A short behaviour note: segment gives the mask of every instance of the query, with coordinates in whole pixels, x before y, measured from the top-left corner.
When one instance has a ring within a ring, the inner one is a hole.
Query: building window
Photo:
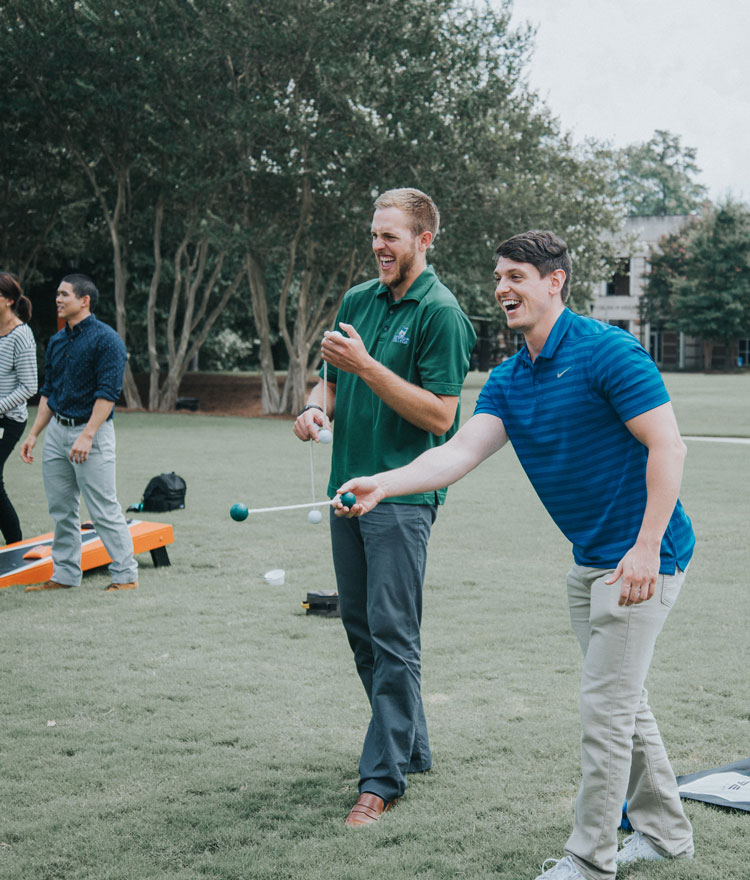
[[[649,336],[649,352],[654,361],[657,365],[662,365],[663,361],[663,330],[651,328]]]
[[[615,326],[626,331],[631,332],[630,327],[630,321],[626,320],[620,320],[614,319],[607,321],[611,326]]]
[[[621,260],[617,263],[613,277],[606,285],[606,296],[630,296],[630,260],[626,258]]]

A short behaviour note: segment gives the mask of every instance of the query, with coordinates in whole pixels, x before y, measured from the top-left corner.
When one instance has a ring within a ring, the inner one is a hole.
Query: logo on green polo
[[[408,345],[411,339],[406,335],[408,331],[408,326],[402,326],[398,332],[394,336],[392,340],[394,342],[403,344]]]

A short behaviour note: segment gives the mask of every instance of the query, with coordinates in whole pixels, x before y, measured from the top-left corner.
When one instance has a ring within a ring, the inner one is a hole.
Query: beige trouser
[[[619,607],[620,583],[607,586],[604,582],[612,571],[574,565],[566,578],[571,622],[585,657],[581,684],[580,705],[582,728],[582,784],[577,798],[574,828],[565,849],[588,880],[612,880],[616,871],[617,834],[623,803],[627,797],[629,819],[634,829],[643,833],[659,852],[668,856],[678,856],[693,850],[692,828],[683,811],[674,775],[649,704],[644,684],[657,637],[680,590],[686,574],[678,568],[675,575],[659,575],[653,598],[637,605]]]
[[[125,517],[117,498],[115,483],[115,436],[113,423],[110,419],[101,425],[94,436],[87,461],[76,465],[69,460],[72,445],[83,430],[82,426],[63,426],[53,418],[47,426],[43,454],[43,479],[50,514],[55,522],[52,551],[53,567],[52,580],[73,587],[80,585],[82,577],[81,560],[81,535],[79,511],[80,498],[83,497],[96,530],[112,560],[108,569],[114,584],[137,582],[138,566],[134,557],[132,540]]]

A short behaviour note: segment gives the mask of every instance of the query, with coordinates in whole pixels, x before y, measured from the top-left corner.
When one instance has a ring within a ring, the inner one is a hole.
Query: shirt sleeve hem
[[[638,405],[633,406],[632,408],[626,411],[620,411],[619,415],[622,421],[626,422],[638,416],[664,405],[670,402],[670,396],[667,394],[662,396],[663,400],[653,399]]]
[[[442,395],[459,396],[462,389],[462,384],[432,383],[428,383],[421,386],[426,390],[430,391],[433,393]]]

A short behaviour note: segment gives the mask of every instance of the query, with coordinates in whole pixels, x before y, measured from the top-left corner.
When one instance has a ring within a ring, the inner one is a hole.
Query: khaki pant
[[[653,598],[637,605],[619,607],[620,582],[608,586],[604,582],[612,571],[574,565],[568,575],[567,584],[571,622],[585,657],[581,684],[580,705],[582,728],[582,784],[577,798],[574,828],[565,849],[588,880],[612,880],[616,871],[617,832],[623,803],[627,797],[629,819],[634,829],[643,833],[660,853],[676,857],[693,850],[692,829],[682,809],[674,775],[648,702],[644,684],[658,635],[680,591],[685,575],[678,567],[675,575],[659,575]]]

